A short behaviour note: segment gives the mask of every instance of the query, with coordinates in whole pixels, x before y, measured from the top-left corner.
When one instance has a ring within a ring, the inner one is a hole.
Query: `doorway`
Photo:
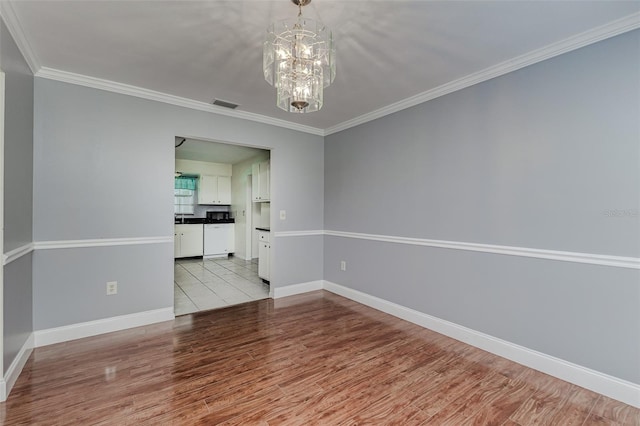
[[[259,265],[256,227],[268,227],[270,222],[270,199],[260,203],[254,202],[253,191],[258,187],[254,170],[260,171],[260,164],[269,164],[271,155],[270,150],[186,137],[175,137],[175,176],[176,184],[185,177],[193,180],[193,189],[190,195],[193,205],[177,207],[178,199],[177,190],[174,190],[174,213],[183,212],[174,216],[174,239],[174,312],[176,316],[233,305],[269,297],[269,286],[258,274]],[[227,222],[222,226],[234,228],[227,252],[210,253],[206,243],[212,239],[212,228],[217,227],[219,222]],[[205,187],[210,181],[217,182],[213,190]],[[200,240],[204,241],[201,247],[193,246]],[[222,194],[216,199],[212,194],[216,191]],[[184,233],[195,233],[190,239]]]

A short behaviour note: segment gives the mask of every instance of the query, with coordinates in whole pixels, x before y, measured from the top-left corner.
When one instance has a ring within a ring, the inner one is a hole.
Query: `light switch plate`
[[[280,210],[279,214],[280,220],[286,220],[286,211],[284,210]]]
[[[106,282],[106,294],[109,295],[113,295],[117,294],[117,281]]]

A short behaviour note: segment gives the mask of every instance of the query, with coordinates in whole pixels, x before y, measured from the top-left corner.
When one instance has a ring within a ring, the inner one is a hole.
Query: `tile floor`
[[[179,259],[174,262],[174,312],[176,316],[206,310],[214,309],[246,302],[269,298],[269,286],[263,283],[257,274],[258,268],[257,261],[247,261],[233,257],[217,259]]]

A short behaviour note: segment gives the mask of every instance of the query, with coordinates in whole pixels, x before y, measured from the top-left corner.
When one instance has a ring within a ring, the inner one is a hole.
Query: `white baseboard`
[[[203,259],[216,259],[227,258],[229,257],[228,254],[211,254],[209,255],[203,255]]]
[[[131,314],[97,320],[49,329],[34,331],[34,346],[39,347],[97,335],[122,330],[175,319],[173,307],[165,308]]]
[[[322,288],[333,293],[445,335],[510,360],[609,397],[633,406],[640,408],[640,385],[623,380],[573,363],[473,330],[373,296],[324,280]]]
[[[294,295],[322,289],[324,288],[324,281],[318,280],[319,281],[314,281],[298,284],[281,287],[276,287],[271,289],[270,296],[271,298],[275,299]]]
[[[27,361],[34,347],[34,334],[31,333],[10,365],[3,379],[0,380],[0,402],[5,401],[10,393]]]
[[[640,385],[633,383],[563,360],[438,318],[328,281],[319,280],[289,286],[272,288],[271,296],[275,299],[308,292],[323,289],[434,331],[545,373],[636,407],[640,408]],[[121,316],[50,329],[37,331],[32,334],[8,370],[5,380],[0,380],[0,401],[4,401],[24,366],[32,348],[140,326],[174,319],[173,307]]]

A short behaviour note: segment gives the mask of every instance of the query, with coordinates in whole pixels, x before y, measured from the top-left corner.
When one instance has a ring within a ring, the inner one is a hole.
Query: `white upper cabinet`
[[[270,162],[268,161],[252,164],[252,198],[254,202],[261,202],[270,201]]]
[[[231,204],[231,176],[218,176],[217,184],[219,203],[222,204]]]
[[[213,205],[218,204],[227,205],[231,204],[231,178],[228,176],[223,176],[201,175],[199,180],[198,195],[198,204],[209,205]]]

